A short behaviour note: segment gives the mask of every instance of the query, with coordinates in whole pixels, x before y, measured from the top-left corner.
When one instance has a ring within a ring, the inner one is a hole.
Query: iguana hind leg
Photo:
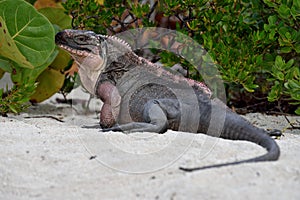
[[[144,110],[143,114],[144,122],[133,122],[125,124],[118,125],[112,126],[114,127],[102,129],[102,131],[106,132],[107,131],[112,131],[133,132],[154,132],[161,133],[166,131],[168,126],[168,122],[166,114],[159,104],[154,100],[146,104]]]

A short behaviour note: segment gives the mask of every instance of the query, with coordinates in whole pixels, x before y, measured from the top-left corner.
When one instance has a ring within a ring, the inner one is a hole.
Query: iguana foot
[[[115,125],[115,126],[108,128],[102,128],[101,131],[103,132],[107,132],[111,131],[118,132],[116,131],[120,132],[123,132],[123,130],[121,129],[119,125]]]
[[[100,129],[101,128],[99,124],[97,125],[85,125],[80,128],[93,129]]]
[[[134,122],[130,123],[121,125],[116,125],[110,128],[106,128],[102,129],[103,132],[114,131],[118,131],[126,133],[126,134],[134,132],[155,132],[160,133],[165,131],[165,126],[160,124],[155,124],[139,122]]]
[[[280,138],[282,135],[283,137],[283,135],[282,131],[277,129],[272,129],[274,130],[271,130],[267,132],[270,137]]]

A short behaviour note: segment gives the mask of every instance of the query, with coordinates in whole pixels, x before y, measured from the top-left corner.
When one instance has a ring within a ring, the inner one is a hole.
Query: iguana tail
[[[255,127],[246,120],[245,119],[229,110],[227,110],[225,120],[224,127],[220,137],[225,139],[236,140],[244,140],[252,142],[257,144],[263,147],[267,150],[267,153],[261,156],[250,159],[239,161],[226,163],[194,168],[188,168],[180,167],[181,170],[187,171],[191,172],[191,171],[222,167],[224,166],[235,165],[245,163],[255,162],[268,161],[273,161],[278,160],[280,155],[280,151],[279,147],[273,138],[270,137],[271,134],[273,135],[280,136],[281,132],[277,130],[271,133],[268,132],[262,129]]]

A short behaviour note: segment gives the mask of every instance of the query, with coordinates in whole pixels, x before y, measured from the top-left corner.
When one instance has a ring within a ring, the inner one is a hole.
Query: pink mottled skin
[[[107,81],[100,84],[99,85],[97,89],[97,93],[100,98],[103,102],[103,105],[100,114],[100,123],[101,127],[106,128],[111,127],[116,123],[116,119],[119,114],[119,107],[121,99],[121,98],[116,87],[111,83]]]

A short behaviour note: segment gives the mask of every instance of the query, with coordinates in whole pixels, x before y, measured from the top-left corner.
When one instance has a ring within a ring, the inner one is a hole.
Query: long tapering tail
[[[273,138],[271,138],[267,131],[256,127],[251,124],[245,119],[229,110],[226,110],[226,116],[223,130],[220,137],[225,139],[236,140],[244,140],[252,142],[257,144],[263,147],[267,150],[267,153],[261,156],[250,159],[239,161],[226,163],[207,166],[191,168],[180,167],[179,169],[185,171],[190,172],[198,170],[208,169],[240,164],[245,163],[257,162],[268,161],[273,161],[278,160],[280,155],[280,151],[279,147]],[[277,135],[281,135],[281,133],[277,131]]]
[[[278,160],[280,153],[279,147],[278,146],[275,141],[271,138],[270,143],[267,149],[268,151],[267,153],[261,156],[246,160],[239,161],[226,163],[212,165],[200,167],[191,168],[179,167],[179,169],[184,171],[189,172],[200,170],[215,168],[223,167],[227,166],[236,165],[244,163],[260,162],[265,161],[273,161]]]

